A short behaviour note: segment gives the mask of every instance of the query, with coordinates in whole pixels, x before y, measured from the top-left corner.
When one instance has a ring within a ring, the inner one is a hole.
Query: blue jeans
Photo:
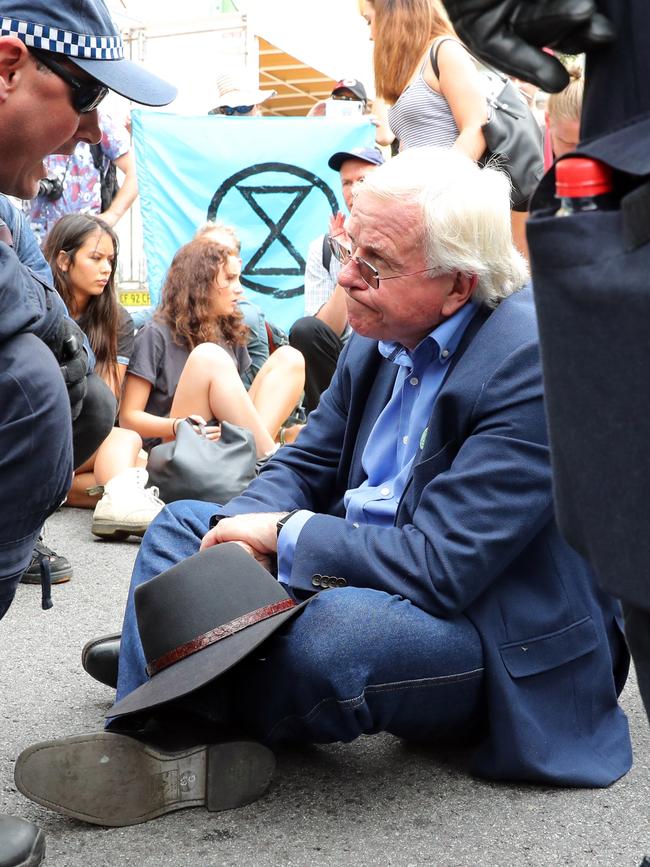
[[[72,480],[72,433],[69,401],[65,384],[54,356],[41,340],[33,334],[19,334],[0,344],[0,619],[4,616],[11,603],[23,571],[30,563],[35,542],[45,520],[63,500]]]
[[[456,733],[461,729],[475,727],[482,719],[483,657],[478,633],[465,617],[444,620],[432,617],[402,598],[371,589],[348,587],[322,591],[297,615],[223,678],[219,678],[195,695],[182,700],[184,708],[195,700],[198,713],[240,729],[266,743],[350,741],[360,735],[385,731],[408,739],[425,740]],[[164,509],[146,533],[136,562],[126,608],[121,645],[117,697],[118,701],[146,680],[145,661],[137,630],[133,600],[134,588],[195,552],[214,511],[214,505],[182,500]]]

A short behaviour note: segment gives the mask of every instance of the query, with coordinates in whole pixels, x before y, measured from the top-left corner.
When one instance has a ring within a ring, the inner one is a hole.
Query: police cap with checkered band
[[[126,98],[142,104],[156,106],[169,104],[176,96],[176,88],[125,57],[121,36],[103,0],[0,0],[0,36],[15,36],[27,46],[65,56],[72,63],[112,90]]]

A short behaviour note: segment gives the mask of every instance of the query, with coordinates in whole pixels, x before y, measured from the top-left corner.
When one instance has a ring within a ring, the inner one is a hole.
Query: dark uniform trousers
[[[588,55],[580,153],[601,160],[615,169],[615,208],[557,218],[553,170],[545,177],[533,199],[528,232],[536,304],[538,312],[558,522],[569,543],[588,558],[606,590],[623,600],[627,635],[646,709],[650,715],[650,152],[650,7],[645,0],[603,0],[600,7],[615,23],[619,35],[615,44]]]
[[[12,600],[22,572],[30,562],[35,541],[46,518],[62,501],[70,485],[73,467],[71,418],[67,390],[58,365],[52,353],[37,336],[27,333],[20,333],[0,343],[0,618],[4,615]]]

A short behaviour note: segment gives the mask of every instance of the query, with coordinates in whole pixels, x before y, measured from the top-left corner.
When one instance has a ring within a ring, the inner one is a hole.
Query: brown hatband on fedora
[[[193,692],[228,670],[252,651],[289,619],[297,614],[307,602],[296,604],[276,579],[236,543],[227,543],[212,547],[189,558],[141,585],[135,590],[135,606],[139,632],[147,662],[148,681],[118,702],[109,711],[106,717],[121,717],[162,705]]]

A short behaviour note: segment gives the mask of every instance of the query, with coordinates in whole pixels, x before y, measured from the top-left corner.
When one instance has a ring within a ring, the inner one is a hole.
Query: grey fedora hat
[[[161,106],[169,103],[176,97],[176,88],[125,57],[121,36],[103,0],[2,0],[0,7],[0,36],[16,36],[28,47],[63,55],[98,81],[122,96],[144,105]]]
[[[113,706],[106,717],[121,717],[159,706],[193,692],[225,672],[246,656],[288,620],[296,615],[308,602],[297,604],[286,592],[277,580],[236,543],[225,543],[196,554],[141,585],[135,591],[136,616],[150,679]]]

